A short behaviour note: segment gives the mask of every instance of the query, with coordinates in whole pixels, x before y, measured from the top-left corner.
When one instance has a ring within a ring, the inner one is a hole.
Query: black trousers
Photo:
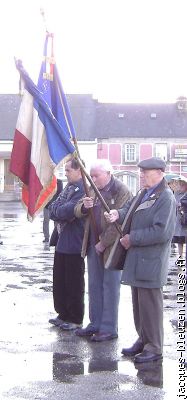
[[[54,259],[53,276],[53,293],[54,307],[60,318],[65,321],[80,324],[83,322],[84,312],[84,297],[85,287],[84,276],[85,268],[84,259],[78,254],[65,254],[55,251]]]

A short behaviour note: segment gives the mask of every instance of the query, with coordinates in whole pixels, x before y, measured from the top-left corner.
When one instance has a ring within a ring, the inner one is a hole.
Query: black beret
[[[138,163],[138,167],[142,168],[143,169],[149,170],[150,169],[159,169],[163,171],[164,173],[166,166],[166,164],[164,160],[158,157],[151,157],[151,158],[143,160]]]

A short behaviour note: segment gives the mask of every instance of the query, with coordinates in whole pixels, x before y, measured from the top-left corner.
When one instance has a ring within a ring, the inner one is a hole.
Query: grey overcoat
[[[166,283],[167,279],[168,266],[170,251],[170,246],[175,227],[176,215],[176,204],[174,195],[163,178],[157,189],[157,195],[154,191],[148,199],[148,200],[139,205],[133,216],[130,231],[130,238],[131,246],[127,252],[124,267],[122,274],[122,283],[137,287],[150,288],[160,288]],[[130,200],[122,209],[118,210],[120,217],[119,221],[121,224],[130,206],[131,202]]]

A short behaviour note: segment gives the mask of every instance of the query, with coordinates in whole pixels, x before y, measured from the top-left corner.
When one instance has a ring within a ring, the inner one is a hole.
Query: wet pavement
[[[136,338],[136,333],[133,325],[130,288],[125,286],[121,286],[121,295],[119,315],[119,338],[110,342],[96,343],[75,336],[74,332],[66,332],[50,325],[47,320],[54,316],[52,293],[52,270],[54,249],[43,244],[42,223],[42,215],[38,216],[33,223],[27,222],[26,213],[19,202],[0,202],[0,213],[1,239],[3,243],[0,247],[0,319],[1,323],[0,334],[0,399],[39,399],[52,400],[61,399],[65,400],[92,399],[119,400],[124,399],[167,400],[185,397],[184,391],[178,391],[181,387],[181,380],[180,371],[185,371],[179,367],[179,358],[185,355],[185,345],[181,335],[179,340],[178,320],[185,310],[184,289],[179,282],[179,273],[183,274],[182,268],[178,268],[175,264],[177,253],[170,257],[170,267],[168,284],[164,289],[164,321],[165,339],[163,363],[159,361],[140,365],[137,370],[132,360],[121,356],[121,348],[130,346]],[[88,323],[87,278],[86,273],[86,292],[85,301],[86,307],[84,324]]]

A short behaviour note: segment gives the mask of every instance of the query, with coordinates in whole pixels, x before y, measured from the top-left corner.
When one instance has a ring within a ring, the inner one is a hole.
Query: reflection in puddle
[[[101,359],[84,362],[79,361],[75,356],[66,354],[53,353],[53,379],[59,382],[67,382],[71,383],[73,381],[73,377],[77,375],[88,375],[92,373],[109,371],[113,372],[116,371],[123,377],[123,381],[119,385],[120,391],[132,390],[135,386],[137,382],[135,382],[134,378],[138,378],[140,383],[150,386],[162,389],[163,387],[163,365],[162,360],[160,360],[143,364],[134,364],[132,361],[126,360],[121,361],[108,359]],[[171,390],[173,394],[176,388],[171,384],[172,377],[169,376],[168,371],[171,371],[172,360],[165,360],[165,373],[164,377],[165,381],[165,389]],[[173,368],[174,376],[176,373],[175,368]],[[169,370],[167,364],[170,364]]]
[[[117,371],[124,374],[125,370],[124,366],[128,363],[128,367],[130,367],[126,369],[126,377],[129,381],[129,375],[136,375],[136,371],[134,374],[131,374],[132,370],[135,371],[134,367],[131,362],[119,361],[108,359],[102,359],[87,361],[82,362],[78,360],[76,356],[73,356],[68,354],[64,354],[54,353],[53,356],[53,379],[59,382],[64,382],[69,383],[73,381],[73,377],[77,375],[88,375],[92,373],[99,372],[103,372],[110,371],[112,372]],[[128,382],[128,387],[131,382]],[[131,365],[133,367],[131,371]]]
[[[164,388],[163,395],[167,393],[167,399],[174,398],[175,389],[176,375],[176,368],[173,368],[174,360],[168,359],[164,360],[164,375],[161,361],[136,365],[130,360],[113,360],[109,358],[103,359],[93,359],[85,361],[81,361],[76,355],[65,353],[59,353],[43,352],[42,351],[25,353],[13,354],[5,352],[0,352],[1,361],[0,370],[0,387],[4,389],[9,386],[10,378],[12,384],[20,385],[26,382],[49,381],[55,381],[61,383],[73,383],[76,376],[81,375],[86,376],[93,373],[106,372],[118,372],[119,380],[117,384],[115,379],[111,381],[111,385],[117,385],[117,390],[122,392],[139,389],[142,384],[154,387],[163,388],[163,374],[164,376]]]
[[[144,363],[146,364],[136,364],[135,367],[137,370],[137,377],[139,377],[143,382],[146,385],[162,388],[163,386],[163,369],[162,360],[157,360],[159,361]]]

